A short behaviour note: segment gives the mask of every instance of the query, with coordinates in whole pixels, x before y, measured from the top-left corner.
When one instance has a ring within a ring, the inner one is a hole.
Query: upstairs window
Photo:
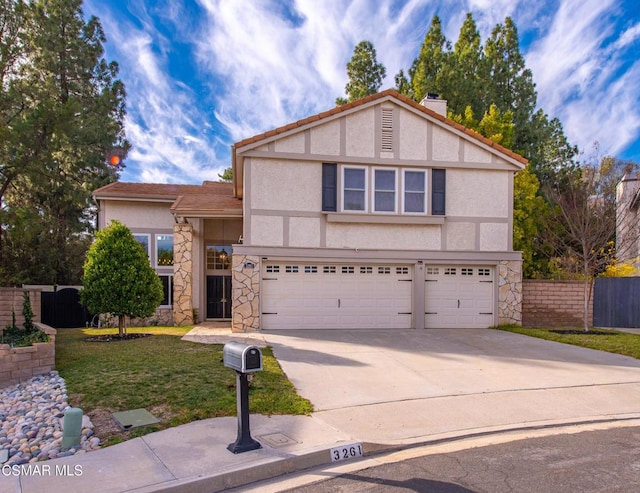
[[[373,206],[374,212],[396,212],[396,171],[392,169],[374,169],[374,191]]]
[[[341,166],[336,163],[322,163],[322,212],[354,212],[389,213],[442,215],[446,215],[446,169],[427,170],[406,168],[371,168],[364,166]]]
[[[367,210],[366,195],[366,168],[343,167],[343,211],[358,211],[363,212]]]
[[[422,171],[404,170],[403,191],[403,212],[408,213],[426,213],[426,173]]]

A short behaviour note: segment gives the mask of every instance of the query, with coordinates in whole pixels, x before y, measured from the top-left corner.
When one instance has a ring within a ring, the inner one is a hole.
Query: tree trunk
[[[591,297],[592,291],[592,283],[591,279],[585,271],[584,287],[583,300],[584,300],[583,307],[583,326],[584,332],[589,332],[589,302]]]
[[[118,317],[118,321],[119,335],[122,339],[125,333],[125,315],[119,315]]]

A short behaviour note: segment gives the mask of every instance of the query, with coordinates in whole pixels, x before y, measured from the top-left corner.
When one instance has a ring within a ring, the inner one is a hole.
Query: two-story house
[[[318,328],[400,328],[483,327],[521,321],[521,255],[512,246],[514,175],[526,165],[526,159],[446,118],[446,102],[431,98],[419,104],[390,89],[236,143],[232,148],[233,184],[205,183],[201,187],[115,183],[96,191],[101,227],[111,219],[121,219],[148,247],[150,258],[162,276],[162,244],[172,235],[173,266],[166,266],[167,308],[171,306],[175,323],[188,323],[195,309],[201,319],[231,318],[234,331]]]

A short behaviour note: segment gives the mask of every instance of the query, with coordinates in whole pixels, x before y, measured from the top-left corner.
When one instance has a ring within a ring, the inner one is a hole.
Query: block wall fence
[[[12,313],[15,313],[16,324],[19,328],[24,324],[23,309],[23,292],[28,291],[30,298],[34,323],[49,336],[50,342],[38,343],[31,346],[13,348],[6,344],[0,344],[0,389],[25,381],[36,375],[49,372],[55,368],[55,342],[56,330],[39,322],[41,314],[41,294],[39,290],[27,290],[20,288],[0,288],[0,332],[8,325],[12,324]]]
[[[0,389],[19,383],[27,381],[34,376],[52,371],[55,367],[55,342],[56,330],[44,324],[35,321],[35,325],[49,336],[49,342],[41,342],[25,347],[11,347],[7,344],[0,344]]]
[[[580,281],[523,280],[523,287],[522,326],[527,327],[582,327],[583,323],[584,297],[584,283]],[[593,322],[593,293],[592,293],[588,311],[589,317],[589,327]]]
[[[4,288],[0,287],[0,331],[7,325],[12,324],[12,312],[15,312],[16,320],[16,324],[19,328],[24,322],[24,318],[22,314],[23,306],[23,292],[28,291],[29,293],[32,310],[34,314],[33,321],[37,322],[41,320],[41,293],[39,290],[26,290],[22,288]]]

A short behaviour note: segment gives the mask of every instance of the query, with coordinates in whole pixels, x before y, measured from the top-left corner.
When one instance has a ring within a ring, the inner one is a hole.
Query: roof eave
[[[234,169],[234,180],[237,172],[242,174],[242,162],[236,164],[236,160],[242,160],[242,153],[248,151],[277,139],[284,138],[292,134],[305,130],[322,122],[326,122],[350,113],[358,111],[365,107],[378,104],[383,100],[393,100],[411,107],[434,120],[446,125],[450,130],[484,148],[493,154],[497,154],[520,169],[524,169],[528,163],[527,159],[515,152],[450,119],[391,89],[374,94],[342,106],[338,106],[324,112],[319,113],[287,125],[276,128],[264,133],[239,141],[232,146],[232,157]],[[243,177],[239,176],[236,192],[242,197],[241,185]]]
[[[112,194],[114,195],[106,194],[94,194],[93,196],[94,200],[105,200],[128,201],[140,201],[151,202],[168,203],[172,203],[176,200],[177,196],[152,195],[138,194],[120,195]]]

